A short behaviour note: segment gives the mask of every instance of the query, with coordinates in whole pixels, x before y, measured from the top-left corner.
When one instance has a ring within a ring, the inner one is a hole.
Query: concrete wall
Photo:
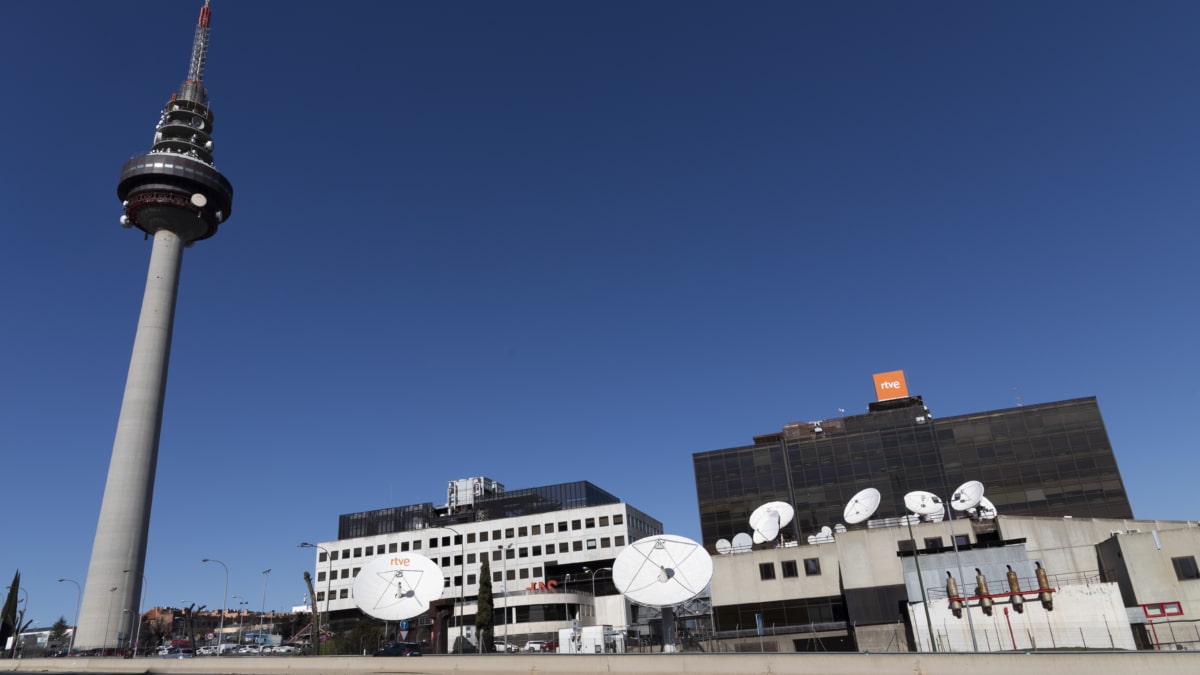
[[[375,673],[455,673],[459,675],[501,675],[521,673],[544,675],[586,675],[597,672],[630,675],[702,674],[706,675],[816,673],[827,675],[1014,675],[1060,674],[1085,672],[1089,675],[1150,675],[1200,672],[1200,652],[1032,653],[979,655],[955,654],[714,654],[594,655],[426,656],[419,659],[355,657],[250,658],[222,658],[218,670],[213,657],[181,660],[151,659],[33,659],[0,661],[0,672],[93,673],[177,673],[183,675],[202,675],[218,672],[230,675],[369,675]]]
[[[1015,650],[1038,649],[1105,649],[1132,650],[1136,647],[1118,587],[1115,583],[1096,583],[1060,587],[1054,595],[1053,611],[1046,611],[1038,601],[1025,601],[1023,613],[1018,613],[1006,603],[997,603],[990,618],[976,606],[972,608],[971,618],[974,623],[975,641],[980,652],[1011,651]],[[966,617],[956,618],[944,600],[929,603],[930,615],[939,651],[972,651],[971,626]],[[910,609],[914,629],[922,645],[928,645],[928,631],[923,605],[915,604]]]

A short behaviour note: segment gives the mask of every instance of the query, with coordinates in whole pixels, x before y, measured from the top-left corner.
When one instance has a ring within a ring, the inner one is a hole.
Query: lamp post
[[[78,622],[81,600],[81,588],[78,582],[72,579],[60,578],[57,582],[69,582],[75,585],[77,590],[77,603],[75,616],[75,620],[68,649],[68,654],[72,654],[75,637],[78,629]]]
[[[101,649],[101,656],[107,648],[107,641],[109,633],[113,596],[118,587],[114,586],[109,588],[110,598],[106,620],[105,634]]]
[[[229,574],[227,565],[223,562],[215,559],[205,558],[201,562],[214,562],[219,564],[224,568],[225,574],[225,584],[223,594],[223,599],[217,639],[217,657],[221,656],[223,651],[222,647],[223,631],[228,595],[228,582]]]
[[[962,567],[957,540],[954,530],[953,517],[952,510],[949,503],[945,503],[944,507],[947,513],[947,517],[950,523],[950,531],[953,548],[955,555],[955,559],[963,589],[967,589],[966,582],[966,578],[962,571]],[[978,653],[978,648],[974,625],[969,600],[963,603],[967,615],[973,650]]]
[[[307,542],[302,542],[298,546],[304,548],[314,548],[326,553],[328,567],[327,576],[327,586],[325,596],[325,621],[321,622],[318,617],[314,617],[317,621],[317,630],[313,638],[319,642],[318,647],[320,653],[324,653],[323,642],[320,641],[320,630],[323,628],[328,631],[328,624],[330,617],[331,592],[330,594],[331,582],[333,574],[331,553],[323,546]]]
[[[248,604],[244,597],[239,595],[233,595],[232,598],[240,600],[239,605],[238,637],[237,641],[239,645],[243,644],[242,632],[243,624],[244,607]]]
[[[591,576],[592,585],[593,607],[594,619],[597,625],[599,625],[598,617],[596,612],[597,608],[595,582],[595,577],[600,571],[609,570],[611,575],[612,567],[604,567],[593,571],[588,567],[584,565],[583,570]]]
[[[148,584],[148,580],[143,572],[143,583],[141,586],[138,602],[137,615],[137,623],[133,645],[134,649],[133,654],[136,657],[140,644],[140,630],[142,623],[142,610],[144,603],[144,598]],[[128,570],[124,570],[127,579]]]
[[[460,597],[458,615],[458,621],[460,629],[459,648],[459,653],[463,653],[465,645],[463,618],[462,614],[465,608],[465,540],[461,534],[453,528],[445,526],[436,526],[432,529],[445,529],[451,531],[460,541]],[[482,645],[479,652],[482,653]]]
[[[507,623],[507,552],[513,548],[513,542],[505,546],[497,546],[497,550],[501,552],[503,570],[502,575],[503,584],[502,589],[504,597],[504,618],[503,622],[504,636],[504,646],[505,654],[509,654]]]
[[[263,630],[263,626],[265,623],[265,608],[268,576],[272,569],[267,569],[262,571],[264,579],[262,607],[258,632],[260,636],[259,644],[266,644],[267,641],[265,637],[262,637]]]

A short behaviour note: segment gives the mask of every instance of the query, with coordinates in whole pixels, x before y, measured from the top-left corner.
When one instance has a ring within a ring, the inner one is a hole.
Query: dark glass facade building
[[[981,481],[999,514],[1015,515],[1129,518],[1133,515],[1096,399],[1092,397],[935,419],[919,396],[873,403],[868,413],[818,422],[788,424],[780,432],[754,437],[754,445],[697,453],[693,457],[703,541],[711,552],[717,540],[749,531],[748,518],[755,508],[769,501],[785,501],[795,507],[795,518],[783,535],[799,542],[824,527],[843,522],[843,508],[859,490],[873,486],[883,495],[873,519],[904,516],[903,494],[924,489],[948,501],[956,487],[969,480]]]

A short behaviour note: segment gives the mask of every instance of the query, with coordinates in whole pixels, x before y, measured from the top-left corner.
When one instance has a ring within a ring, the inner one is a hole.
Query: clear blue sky
[[[235,184],[234,213],[217,236],[185,252],[148,557],[147,605],[220,604],[222,570],[199,559],[220,558],[231,567],[230,592],[260,607],[266,567],[268,608],[297,605],[313,556],[297,542],[335,539],[339,514],[444,498],[446,480],[483,474],[514,488],[588,479],[663,521],[668,532],[699,538],[691,453],[741,445],[788,422],[862,412],[873,397],[871,373],[899,368],[938,417],[1092,395],[1098,397],[1137,517],[1196,519],[1197,276],[1200,151],[1200,2],[371,2],[215,1],[207,82],[214,106],[217,167]],[[38,623],[73,617],[76,589],[57,578],[84,580],[151,248],[136,231],[121,230],[115,188],[121,163],[148,150],[159,109],[185,76],[199,1],[0,2],[3,244],[0,248],[0,442],[6,529],[0,567],[5,585],[18,567]]]

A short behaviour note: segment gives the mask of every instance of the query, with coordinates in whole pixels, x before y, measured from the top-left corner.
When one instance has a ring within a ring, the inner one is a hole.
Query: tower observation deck
[[[74,644],[76,648],[136,649],[136,626],[140,616],[150,518],[182,250],[194,242],[211,237],[232,212],[233,185],[213,166],[213,117],[203,79],[209,41],[210,6],[205,0],[197,23],[187,79],[169,99],[157,125],[150,152],[127,161],[121,171],[116,193],[123,204],[122,226],[138,228],[154,239],[149,270],[79,615]]]

